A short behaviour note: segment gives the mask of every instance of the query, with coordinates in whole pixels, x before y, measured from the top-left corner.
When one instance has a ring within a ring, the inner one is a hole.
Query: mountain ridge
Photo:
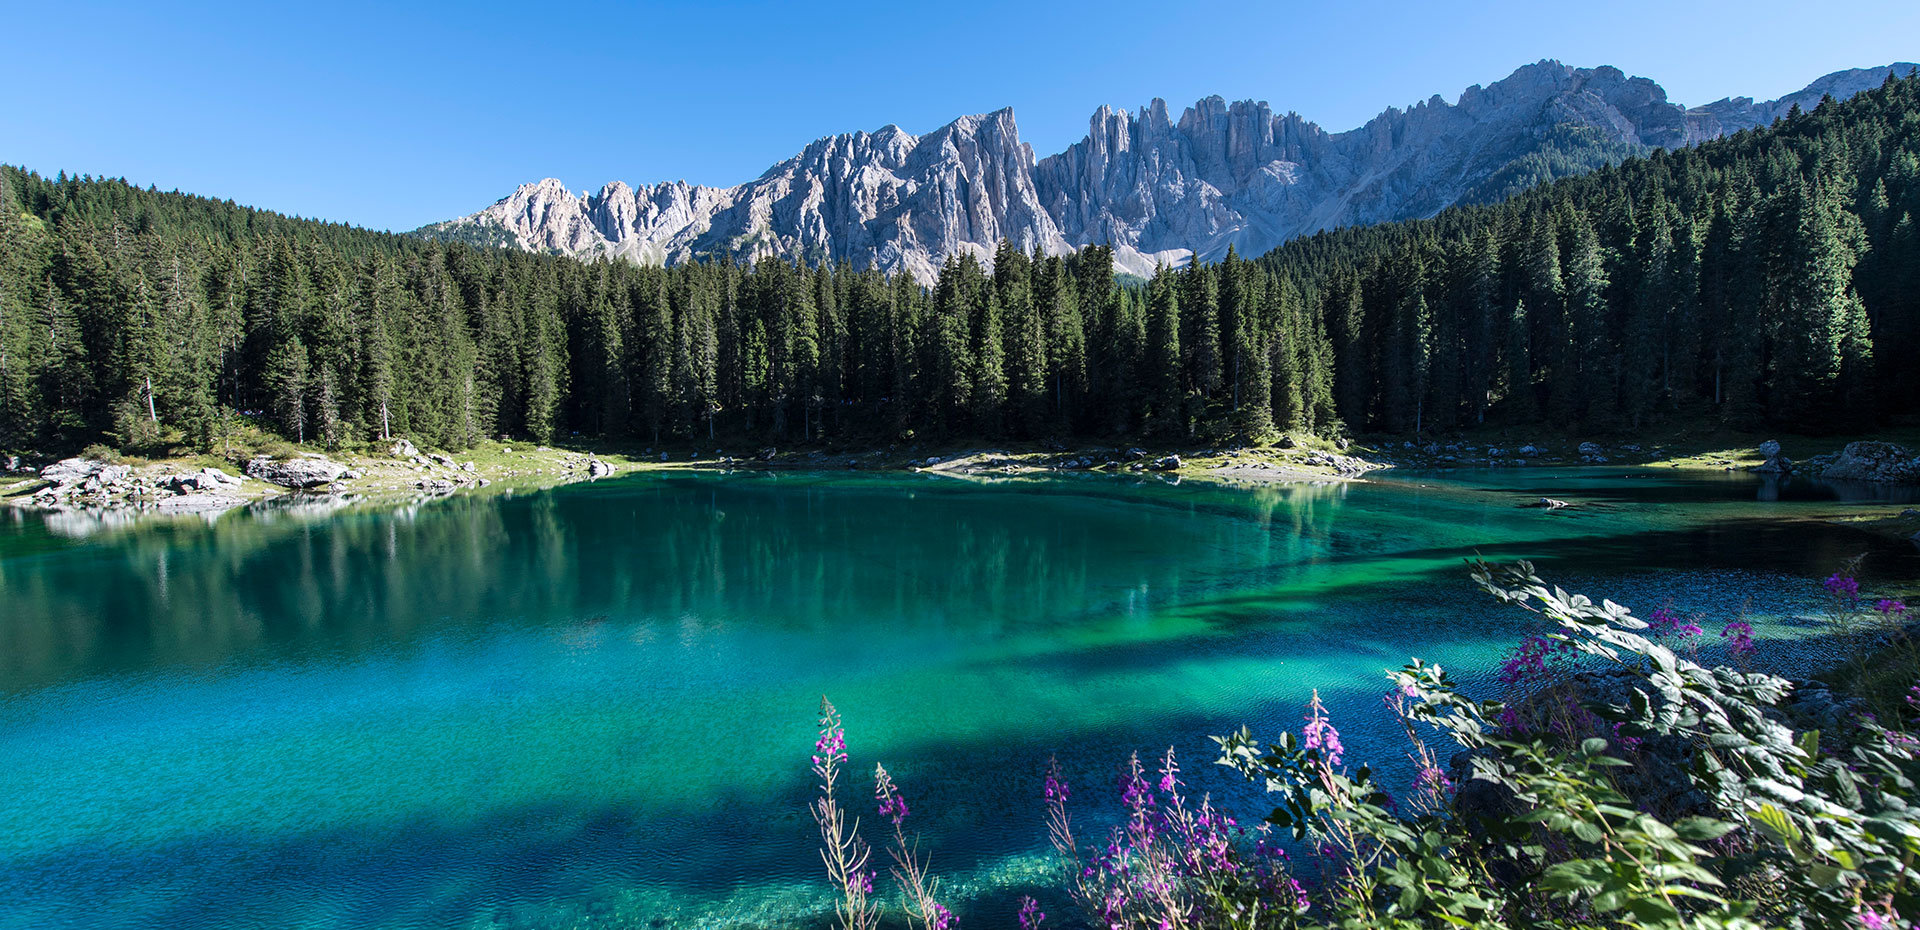
[[[1575,68],[1550,59],[1523,66],[1491,85],[1471,85],[1451,104],[1438,94],[1404,108],[1390,107],[1355,129],[1332,133],[1292,111],[1277,115],[1267,102],[1204,97],[1174,120],[1161,97],[1132,112],[1102,104],[1090,117],[1088,134],[1064,151],[1038,159],[1019,135],[1012,107],[963,116],[918,137],[896,126],[819,137],[750,181],[724,188],[673,181],[633,187],[618,180],[578,196],[553,177],[529,184],[474,214],[414,230],[416,235],[589,258],[602,255],[658,265],[729,252],[746,259],[848,260],[931,280],[945,260],[965,253],[987,262],[1000,239],[1053,253],[1092,244],[1112,244],[1117,270],[1148,275],[1156,264],[1218,258],[1230,248],[1252,255],[1322,229],[1428,216],[1457,203],[1496,199],[1513,190],[1660,148],[1690,144],[1769,124],[1797,104],[1808,109],[1829,93],[1841,99],[1916,67],[1910,62],[1832,72],[1775,101],[1731,97],[1689,109],[1669,101],[1659,83],[1611,67]]]

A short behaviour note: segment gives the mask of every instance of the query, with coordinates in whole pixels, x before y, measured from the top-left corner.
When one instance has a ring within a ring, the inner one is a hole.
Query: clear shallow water
[[[1643,609],[1750,610],[1774,641],[1805,637],[1815,577],[1863,551],[1869,580],[1920,579],[1920,552],[1803,516],[1888,506],[1840,501],[1860,491],[1623,469],[1406,475],[1383,483],[1232,488],[1093,477],[976,482],[931,476],[650,474],[511,497],[457,497],[407,508],[286,508],[104,529],[72,518],[11,517],[0,536],[0,927],[350,928],[803,925],[823,904],[806,804],[814,706],[825,691],[845,712],[856,770],[883,760],[905,788],[942,871],[967,898],[960,915],[977,927],[1007,923],[1012,897],[1045,881],[1037,779],[1053,753],[1091,802],[1130,750],[1180,749],[1192,781],[1260,814],[1259,798],[1211,771],[1208,733],[1291,726],[1315,686],[1331,703],[1355,758],[1397,759],[1400,747],[1377,706],[1384,670],[1414,654],[1460,667],[1474,686],[1527,626],[1471,589],[1460,559],[1533,557],[1551,579]],[[1590,509],[1549,513],[1515,506],[1543,495],[1595,503]]]

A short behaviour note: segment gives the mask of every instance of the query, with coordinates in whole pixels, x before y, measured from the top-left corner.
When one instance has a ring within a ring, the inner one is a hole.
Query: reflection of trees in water
[[[87,541],[0,561],[0,594],[10,606],[0,632],[0,688],[30,689],[68,676],[162,665],[210,663],[261,652],[348,653],[494,623],[574,622],[603,614],[623,621],[672,622],[678,635],[745,626],[796,632],[821,630],[989,637],[1049,624],[1095,621],[1312,557],[1343,489],[1331,484],[1178,492],[1108,483],[984,488],[697,476],[507,497],[458,497],[395,508],[351,507],[325,496],[254,507],[209,523],[201,518],[134,522]]]

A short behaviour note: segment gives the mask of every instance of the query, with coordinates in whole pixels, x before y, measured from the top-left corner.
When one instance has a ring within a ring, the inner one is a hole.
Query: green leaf
[[[1791,847],[1799,843],[1802,838],[1801,832],[1785,812],[1771,804],[1763,804],[1752,815],[1753,822],[1773,841],[1784,846]]]
[[[1691,841],[1711,841],[1737,829],[1737,824],[1703,817],[1688,817],[1673,825],[1678,836]]]

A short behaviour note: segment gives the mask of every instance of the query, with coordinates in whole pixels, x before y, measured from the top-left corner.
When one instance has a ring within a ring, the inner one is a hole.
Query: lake
[[[311,500],[259,506],[220,517],[110,523],[75,515],[0,515],[0,928],[362,928],[792,926],[827,906],[807,805],[815,710],[823,692],[845,713],[852,761],[851,807],[870,816],[871,765],[884,761],[905,792],[966,924],[1008,925],[1017,894],[1050,886],[1038,782],[1050,756],[1062,760],[1089,824],[1114,807],[1113,775],[1130,751],[1179,750],[1190,782],[1256,819],[1262,799],[1212,763],[1208,734],[1294,727],[1313,688],[1325,697],[1353,759],[1376,758],[1391,778],[1404,774],[1396,728],[1379,707],[1384,671],[1415,655],[1456,667],[1468,688],[1492,692],[1491,666],[1531,627],[1527,613],[1497,607],[1467,580],[1463,558],[1533,558],[1548,580],[1645,611],[1661,606],[1710,614],[1709,633],[1738,611],[1754,617],[1764,655],[1805,668],[1819,663],[1817,580],[1860,553],[1868,586],[1920,579],[1920,551],[1811,517],[1884,510],[1898,498],[1879,491],[1633,468],[1399,473],[1377,482],[1226,485],[1099,476],[973,480],[933,475],[656,472],[531,492],[345,508]],[[1554,513],[1519,506],[1544,495],[1588,505]]]

